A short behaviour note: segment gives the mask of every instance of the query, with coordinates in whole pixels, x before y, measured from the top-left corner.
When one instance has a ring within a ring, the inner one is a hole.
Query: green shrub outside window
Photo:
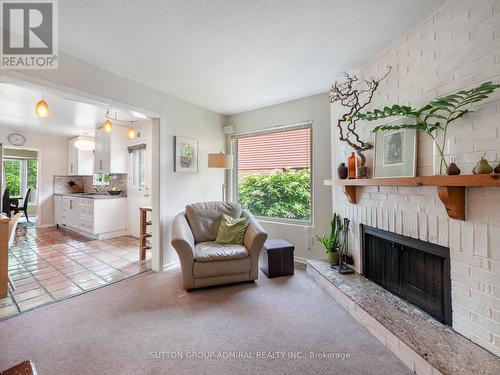
[[[311,216],[311,181],[309,168],[296,170],[292,169],[278,170],[269,175],[259,174],[252,174],[241,178],[238,185],[238,199],[241,205],[257,216],[288,219],[305,221],[309,221]]]

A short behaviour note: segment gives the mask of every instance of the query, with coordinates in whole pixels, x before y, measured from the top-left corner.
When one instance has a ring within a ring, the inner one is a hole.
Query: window
[[[234,136],[236,160],[234,191],[237,201],[256,216],[301,222],[311,222],[311,160],[312,150],[311,141],[312,131],[311,122],[301,125],[279,128],[264,132]]]
[[[145,149],[146,151],[145,145],[139,145],[135,146],[129,147],[129,152],[131,153],[132,161],[132,187],[137,189],[146,187],[145,178]]]
[[[28,189],[31,189],[29,203],[36,203],[37,196],[38,160],[32,160],[14,159],[6,158],[4,161],[5,183],[6,188],[9,189],[10,197],[24,197]]]

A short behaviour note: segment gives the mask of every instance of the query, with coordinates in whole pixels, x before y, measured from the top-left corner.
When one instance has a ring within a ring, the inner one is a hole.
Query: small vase
[[[325,255],[327,255],[327,262],[332,265],[338,265],[339,261],[339,254],[336,250],[335,252],[329,252]]]
[[[351,156],[348,157],[348,178],[351,179],[355,179],[356,177],[356,157],[354,152],[352,152]]]
[[[337,169],[339,179],[347,179],[348,175],[348,169],[345,163],[340,163],[340,164]]]

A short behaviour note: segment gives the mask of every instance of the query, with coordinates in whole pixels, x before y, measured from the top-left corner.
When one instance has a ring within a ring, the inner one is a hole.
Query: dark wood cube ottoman
[[[260,255],[259,262],[260,260],[260,268],[265,275],[269,278],[291,275],[294,275],[294,246],[282,239],[268,239],[265,243]]]

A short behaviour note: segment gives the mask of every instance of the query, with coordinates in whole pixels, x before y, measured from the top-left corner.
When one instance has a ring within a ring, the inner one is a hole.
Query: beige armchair
[[[258,279],[258,261],[260,252],[267,238],[267,234],[251,213],[242,209],[239,205],[225,202],[204,202],[187,205],[185,212],[178,214],[173,221],[171,242],[178,254],[181,266],[183,286],[186,290],[190,291],[196,288],[245,281],[252,281]],[[226,244],[219,244],[215,243],[221,216],[224,213],[235,218],[248,217],[249,222],[244,239],[244,245]]]

